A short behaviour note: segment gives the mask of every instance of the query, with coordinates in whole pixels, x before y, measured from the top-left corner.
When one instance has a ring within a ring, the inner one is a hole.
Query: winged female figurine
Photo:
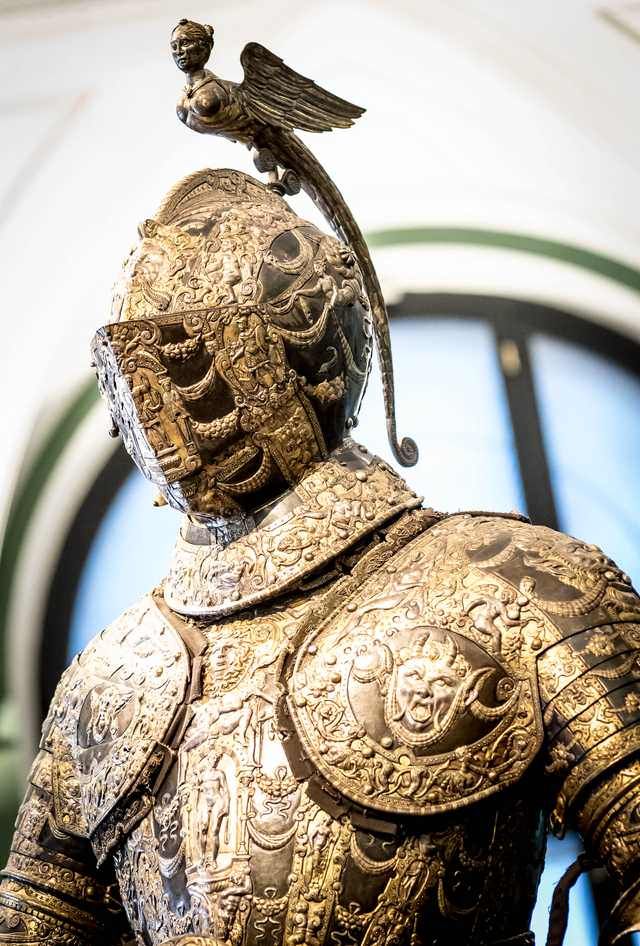
[[[218,135],[244,144],[253,150],[257,170],[270,173],[272,186],[282,193],[296,193],[302,188],[317,206],[339,238],[350,245],[358,260],[371,306],[382,377],[388,435],[396,459],[404,466],[415,465],[418,455],[417,446],[409,437],[398,442],[395,422],[394,385],[387,312],[379,282],[362,233],[341,193],[320,163],[294,131],[321,132],[350,127],[365,110],[329,92],[287,66],[280,58],[258,43],[248,43],[240,54],[245,77],[240,84],[221,79],[205,68],[213,49],[214,34],[213,27],[182,19],[171,35],[171,50],[176,65],[187,75],[187,84],[177,105],[178,118],[196,132]]]

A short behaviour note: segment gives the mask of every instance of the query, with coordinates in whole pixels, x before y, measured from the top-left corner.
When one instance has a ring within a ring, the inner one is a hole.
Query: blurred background
[[[156,0],[0,0],[0,246],[4,343],[0,349],[3,455],[0,471],[0,699],[0,852],[4,858],[20,788],[60,671],[90,638],[163,576],[177,526],[176,513],[152,507],[152,490],[132,468],[118,441],[109,440],[107,411],[98,401],[88,353],[91,334],[108,320],[110,286],[143,218],[150,216],[175,180],[204,166],[233,167],[255,174],[248,152],[233,144],[189,133],[176,119],[173,107],[183,80],[168,55],[169,32],[182,15],[215,25],[214,71],[229,79],[240,79],[239,53],[248,40],[260,41],[317,82],[369,109],[353,130],[306,139],[337,181],[368,237],[392,314],[400,434],[417,438],[422,460],[408,477],[434,508],[520,510],[535,520],[601,544],[638,583],[640,572],[640,2],[577,0],[346,0],[335,2]],[[567,944],[595,945],[597,916],[609,908],[607,880],[595,872],[576,887]],[[551,843],[534,925],[542,943],[552,885],[580,848],[577,838]],[[374,373],[357,437],[388,460],[379,380]],[[296,210],[317,222],[314,210],[302,196],[293,200]]]

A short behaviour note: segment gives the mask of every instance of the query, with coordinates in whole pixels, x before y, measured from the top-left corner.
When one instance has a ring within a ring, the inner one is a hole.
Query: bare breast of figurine
[[[206,69],[204,76],[192,86],[186,86],[177,104],[176,111],[179,119],[189,127],[201,133],[213,133],[236,140],[245,141],[243,136],[248,120],[234,91],[236,84],[219,79]]]

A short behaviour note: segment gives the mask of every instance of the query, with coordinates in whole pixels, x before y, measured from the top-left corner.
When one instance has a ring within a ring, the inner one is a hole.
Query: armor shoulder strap
[[[95,638],[65,673],[57,690],[44,728],[42,747],[53,754],[53,790],[56,819],[64,829],[77,835],[91,837],[121,799],[131,791],[160,750],[184,697],[189,674],[189,658],[182,640],[158,609],[151,597],[145,597]]]
[[[524,599],[508,578],[499,577],[494,566],[506,551],[518,529],[534,530],[520,518],[468,513],[442,518],[371,569],[365,559],[357,565],[357,580],[330,613],[320,616],[313,630],[307,632],[283,667],[280,715],[289,762],[297,776],[308,781],[307,792],[332,812],[350,810],[352,818],[381,826],[399,816],[424,815],[457,809],[499,790],[521,778],[542,745],[543,732],[534,662],[526,651]]]

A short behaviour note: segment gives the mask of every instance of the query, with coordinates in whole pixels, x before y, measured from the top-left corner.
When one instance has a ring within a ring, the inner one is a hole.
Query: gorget
[[[165,600],[172,610],[188,616],[216,619],[268,600],[288,591],[376,529],[402,512],[420,506],[421,500],[389,466],[359,445],[348,441],[326,459],[313,465],[305,477],[283,498],[269,509],[254,528],[223,546],[217,542],[214,535],[202,529],[194,542],[188,527],[181,530],[164,587]]]

